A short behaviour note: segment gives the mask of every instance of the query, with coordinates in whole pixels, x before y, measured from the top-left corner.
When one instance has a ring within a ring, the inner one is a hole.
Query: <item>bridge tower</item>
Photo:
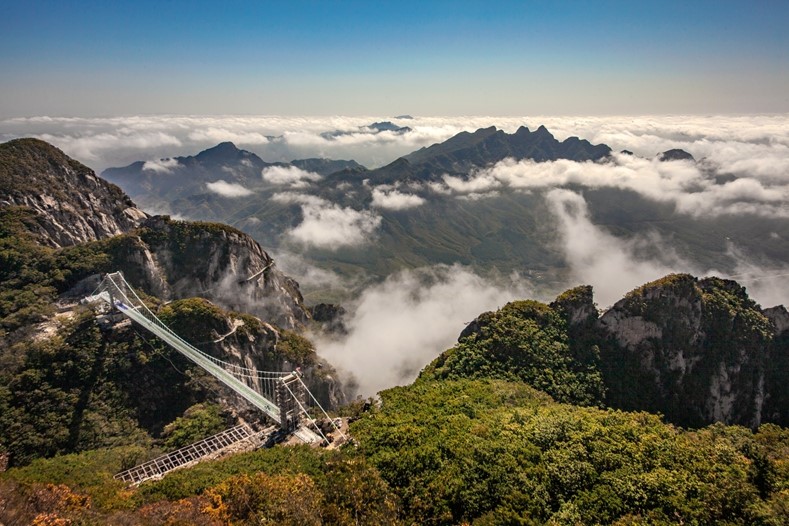
[[[289,375],[282,378],[277,382],[275,394],[275,403],[279,409],[280,419],[279,425],[284,430],[291,431],[299,427],[300,422],[300,418],[306,406],[306,390],[298,372],[294,372]]]

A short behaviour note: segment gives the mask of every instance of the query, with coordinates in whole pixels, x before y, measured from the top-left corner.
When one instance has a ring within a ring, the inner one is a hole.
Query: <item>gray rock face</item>
[[[42,243],[54,247],[68,246],[113,236],[129,231],[148,217],[117,187],[96,176],[92,170],[68,157],[61,151],[45,142],[33,139],[18,139],[0,145],[0,203],[4,206],[24,206],[34,211],[38,218],[37,226],[31,227]]]
[[[280,330],[270,324],[263,322],[251,326],[238,318],[226,317],[220,330],[214,332],[215,339],[207,351],[215,357],[242,367],[259,371],[291,371],[298,367],[302,372],[305,384],[326,410],[338,407],[346,401],[342,386],[333,367],[313,352],[307,354],[302,363],[295,363],[288,360],[278,349],[284,338]],[[234,407],[244,406],[245,402],[230,391],[226,391],[226,395],[234,399],[229,401]],[[256,387],[260,393],[265,391],[258,379]]]
[[[148,293],[167,300],[198,296],[208,299],[226,309],[251,313],[280,327],[291,329],[303,324],[310,319],[297,282],[279,271],[271,257],[249,236],[228,226],[218,224],[175,221],[165,216],[156,216],[147,220],[140,229],[126,236],[118,246],[114,258],[132,285],[140,287]]]
[[[781,305],[769,308],[763,310],[763,314],[772,322],[776,329],[776,335],[782,335],[785,333],[789,332],[789,312],[784,306]]]
[[[773,370],[779,357],[786,354],[785,344],[777,337],[789,327],[789,315],[782,306],[762,311],[747,295],[744,288],[734,282],[715,278],[698,279],[687,275],[673,275],[646,285],[632,292],[600,317],[596,329],[603,344],[602,358],[610,405],[627,409],[640,409],[663,413],[672,422],[693,427],[718,422],[755,427],[766,421],[786,424],[786,408],[776,408],[775,400],[784,400],[788,389],[785,381],[777,381]]]

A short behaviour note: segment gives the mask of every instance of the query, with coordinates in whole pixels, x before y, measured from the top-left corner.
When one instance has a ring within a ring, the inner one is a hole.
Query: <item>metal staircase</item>
[[[260,432],[255,432],[245,425],[241,424],[179,449],[151,460],[117,474],[113,478],[135,485],[139,484],[144,481],[162,477],[167,473],[174,470],[207,458],[246,441],[253,447],[266,438],[266,436],[274,432],[276,428],[272,427]]]

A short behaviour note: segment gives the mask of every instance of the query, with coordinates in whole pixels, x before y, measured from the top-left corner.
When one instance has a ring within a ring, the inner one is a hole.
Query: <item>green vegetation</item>
[[[194,405],[186,410],[183,415],[164,427],[162,435],[164,440],[163,444],[165,449],[169,451],[175,450],[217,433],[227,428],[230,420],[223,416],[221,407],[216,404],[204,403]]]
[[[523,384],[484,380],[418,381],[413,385],[383,391],[381,409],[358,421],[352,429],[364,453],[402,500],[405,522],[423,524],[455,524],[466,521],[476,524],[783,524],[789,518],[785,504],[789,482],[785,465],[789,434],[775,426],[764,426],[756,435],[743,428],[717,425],[694,432],[684,432],[665,424],[655,415],[559,405]]]
[[[69,158],[61,151],[55,147],[43,141],[36,139],[25,138],[10,141],[0,144],[0,194],[13,192],[34,195],[54,192],[55,197],[63,197],[58,192],[58,187],[49,185],[45,177],[31,177],[31,174],[45,174],[58,164],[67,166],[77,172],[90,172],[89,168],[74,160]]]
[[[171,302],[160,309],[157,315],[161,320],[177,334],[189,335],[189,339],[194,343],[210,342],[220,335],[226,326],[224,311],[207,300],[200,298],[190,298]]]
[[[56,516],[94,524],[126,523],[165,524],[161,517],[190,516],[179,524],[258,524],[268,521],[277,524],[354,524],[384,525],[397,523],[397,499],[375,469],[361,456],[352,452],[322,451],[303,446],[290,448],[278,448],[237,455],[213,462],[200,464],[191,469],[176,471],[161,480],[146,483],[136,490],[128,490],[120,483],[111,479],[111,473],[119,469],[123,461],[137,452],[129,448],[97,451],[36,461],[23,468],[15,468],[0,476],[0,500],[8,498],[10,493],[32,495],[52,484],[62,485],[63,490],[78,496],[91,504],[79,513],[56,502],[43,510]]]
[[[603,383],[601,375],[594,365],[582,363],[575,359],[571,352],[565,319],[550,306],[534,301],[516,301],[508,304],[498,311],[481,314],[473,323],[471,332],[464,335],[456,346],[442,354],[423,371],[422,377],[439,379],[490,378],[522,381],[553,396],[556,400],[585,405],[601,404],[603,397]]]
[[[31,211],[23,207],[1,207],[0,212],[0,338],[7,333],[41,321],[53,314],[52,302],[57,294],[63,292],[88,275],[104,270],[111,260],[103,251],[104,244],[99,242],[57,250],[40,245],[31,231],[36,229],[37,219]]]
[[[141,338],[132,326],[118,331],[109,339],[102,335],[91,312],[85,310],[66,323],[55,336],[37,341],[16,342],[4,355],[7,363],[15,360],[0,385],[0,441],[9,451],[11,465],[23,465],[36,458],[118,445],[137,445],[149,448],[162,429],[192,405],[205,399],[213,386],[185,360],[164,350],[161,345]]]
[[[287,330],[283,330],[280,334],[280,339],[277,345],[277,349],[283,358],[294,364],[301,366],[307,366],[314,365],[317,361],[317,355],[311,341],[295,332]]]
[[[411,385],[381,392],[382,405],[362,414],[351,430],[360,446],[334,451],[315,450],[305,446],[262,450],[197,465],[128,491],[108,477],[139,452],[129,447],[38,460],[0,475],[0,499],[12,491],[27,495],[41,490],[46,483],[63,485],[59,491],[89,500],[92,506],[80,513],[53,505],[55,515],[103,523],[140,523],[157,518],[182,516],[188,524],[258,524],[270,521],[280,524],[634,524],[671,524],[782,525],[789,519],[789,430],[767,424],[754,433],[744,428],[716,425],[695,431],[683,431],[663,422],[656,415],[562,405],[522,383],[490,380],[421,380]]]

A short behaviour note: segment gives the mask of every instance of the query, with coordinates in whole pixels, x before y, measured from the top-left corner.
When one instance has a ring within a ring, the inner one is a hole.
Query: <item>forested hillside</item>
[[[311,319],[295,280],[281,274],[261,247],[239,231],[221,224],[181,222],[164,217],[146,218],[119,234],[106,233],[88,241],[61,247],[47,241],[47,211],[5,202],[0,209],[0,523],[7,525],[352,524],[535,524],[689,524],[782,525],[789,522],[789,432],[786,428],[789,315],[783,307],[762,309],[737,282],[678,274],[638,287],[603,313],[596,308],[592,287],[582,286],[566,291],[549,304],[524,299],[478,316],[460,335],[458,343],[427,365],[413,384],[384,390],[375,399],[346,402],[335,370],[319,357],[303,331]],[[129,321],[103,324],[79,299],[92,292],[102,272],[123,270],[158,317],[205,352],[233,363],[262,370],[301,366],[312,391],[339,414],[349,417],[351,441],[339,449],[277,446],[206,462],[130,488],[112,478],[117,472],[242,421],[257,423],[260,417],[204,372]]]

